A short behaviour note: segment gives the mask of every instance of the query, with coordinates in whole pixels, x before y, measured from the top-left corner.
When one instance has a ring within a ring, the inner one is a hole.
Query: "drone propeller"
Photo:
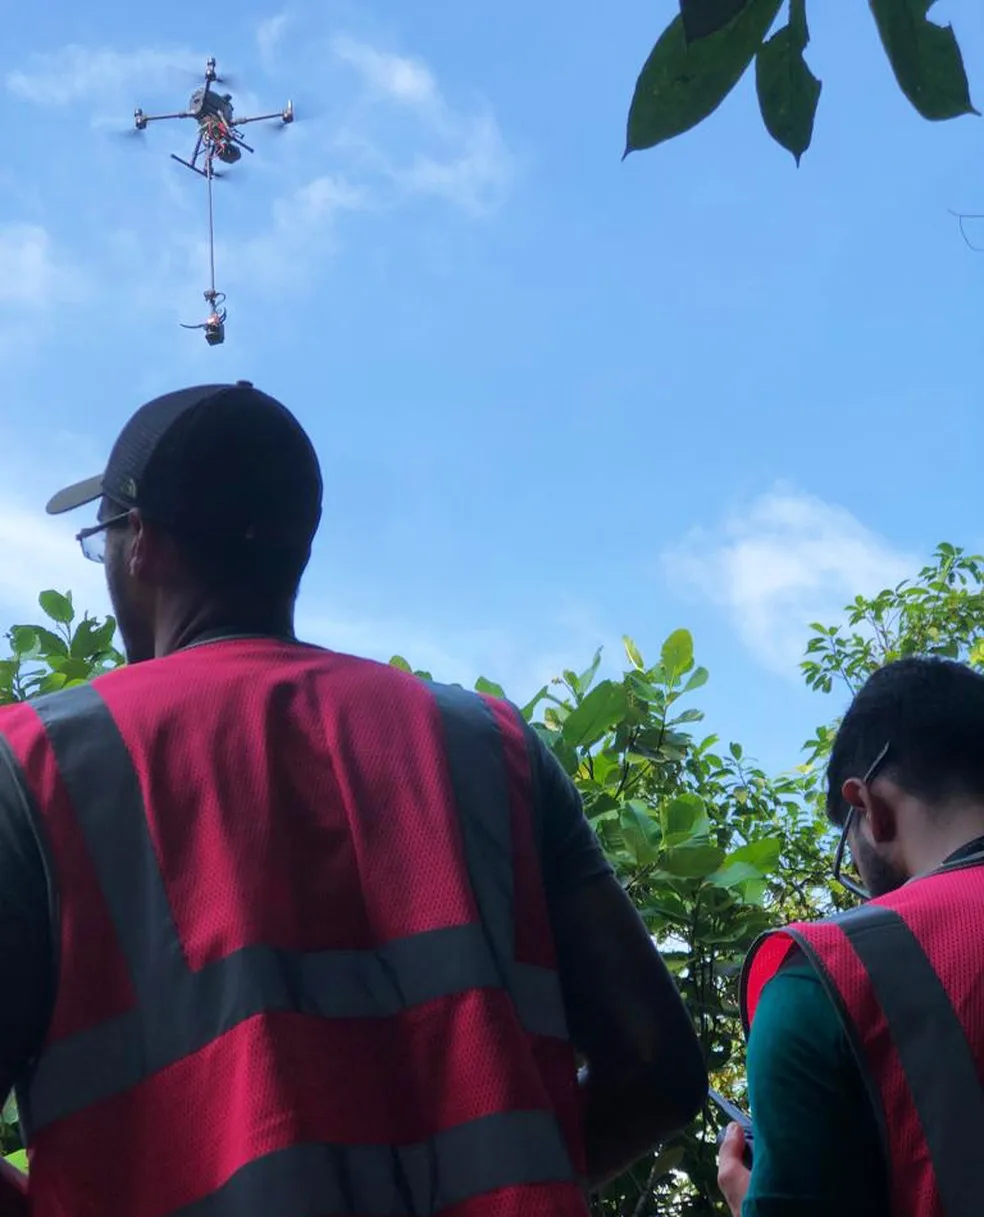
[[[212,79],[213,84],[226,86],[234,91],[239,88],[241,83],[237,74],[231,74],[223,72],[217,72]],[[202,83],[202,72],[186,71],[182,74],[189,85],[198,84]]]
[[[145,129],[130,126],[125,128],[113,127],[109,129],[108,133],[113,139],[120,140],[125,140],[134,144],[138,147],[147,148],[148,146],[145,139]]]
[[[309,121],[322,117],[323,111],[322,107],[306,98],[299,100],[293,99],[288,102],[284,112],[290,114],[288,121],[272,122],[260,124],[261,130],[264,137],[278,137],[283,135],[288,129],[299,121],[306,126]]]

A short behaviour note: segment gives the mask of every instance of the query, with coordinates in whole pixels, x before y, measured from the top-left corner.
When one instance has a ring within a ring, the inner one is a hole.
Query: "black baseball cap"
[[[231,384],[198,385],[161,396],[140,407],[118,435],[103,473],[61,490],[47,503],[47,512],[55,516],[106,497],[124,509],[138,508],[149,520],[192,540],[210,539],[225,544],[248,542],[250,548],[308,549],[320,523],[323,485],[319,462],[309,437],[294,416],[279,402],[244,380]]]

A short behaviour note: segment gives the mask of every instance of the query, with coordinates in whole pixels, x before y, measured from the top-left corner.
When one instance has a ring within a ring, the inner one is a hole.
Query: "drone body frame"
[[[220,81],[214,56],[206,61],[204,83],[193,92],[186,110],[172,113],[148,115],[139,107],[134,110],[134,124],[137,131],[144,131],[150,123],[174,120],[194,120],[197,124],[197,136],[191,158],[187,160],[171,152],[171,158],[206,180],[208,195],[209,245],[211,275],[209,288],[203,294],[212,311],[205,322],[183,328],[204,330],[208,345],[220,345],[224,342],[226,310],[220,306],[225,297],[215,286],[214,230],[212,188],[213,179],[221,175],[215,168],[216,160],[225,165],[233,165],[241,159],[243,149],[252,154],[255,150],[246,142],[241,129],[249,124],[279,120],[283,126],[294,122],[294,106],[290,99],[280,111],[240,118],[235,116],[231,93],[219,93],[211,87]]]

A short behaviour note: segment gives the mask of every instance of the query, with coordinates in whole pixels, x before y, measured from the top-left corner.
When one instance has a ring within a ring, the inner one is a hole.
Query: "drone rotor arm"
[[[235,126],[239,127],[249,124],[259,122],[275,120],[279,120],[283,122],[289,122],[293,121],[293,108],[289,105],[284,109],[276,112],[243,118],[235,117]]]
[[[140,126],[150,122],[191,118],[195,116],[187,111],[168,114],[156,115],[148,115],[139,110],[135,117]]]

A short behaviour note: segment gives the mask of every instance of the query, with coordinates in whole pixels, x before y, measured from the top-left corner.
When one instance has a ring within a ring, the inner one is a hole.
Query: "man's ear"
[[[857,778],[849,778],[843,784],[841,794],[848,805],[854,808],[857,824],[875,844],[887,844],[897,837],[897,822],[894,798],[895,787],[883,778],[876,778],[877,790]]]
[[[181,577],[182,569],[179,557],[171,538],[154,523],[145,519],[138,510],[130,512],[132,536],[128,558],[128,569],[133,579],[161,587],[174,585]]]
[[[128,519],[132,535],[126,558],[128,572],[132,578],[140,581],[145,577],[147,557],[146,552],[146,527],[140,512],[135,509],[129,512]]]

